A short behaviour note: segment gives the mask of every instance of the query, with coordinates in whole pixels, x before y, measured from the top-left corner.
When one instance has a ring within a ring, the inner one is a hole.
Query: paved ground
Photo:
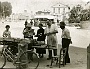
[[[71,63],[66,65],[65,66],[64,68],[62,65],[60,69],[86,69],[87,67],[87,52],[85,48],[81,48],[70,46],[69,52],[71,60]],[[44,55],[44,58],[40,58],[40,63],[38,69],[51,69],[51,68],[45,66],[49,64],[50,64],[51,60],[48,60],[46,59],[48,55],[47,56],[48,53]],[[13,66],[13,64],[9,62],[8,61],[5,67],[6,68],[15,68],[15,66]],[[54,63],[53,66],[53,68],[52,69],[59,69],[58,66],[57,67]],[[59,50],[61,47],[59,44],[58,53],[59,55]]]

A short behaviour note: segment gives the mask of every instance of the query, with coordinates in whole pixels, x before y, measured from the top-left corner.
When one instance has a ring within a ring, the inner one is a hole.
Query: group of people
[[[53,53],[55,57],[57,54],[57,50],[58,46],[57,42],[57,38],[56,34],[58,33],[58,27],[56,26],[54,21],[47,21],[47,25],[45,29],[43,29],[43,24],[40,23],[39,26],[39,30],[38,28],[36,36],[35,33],[33,29],[32,30],[32,25],[30,23],[26,22],[25,23],[25,27],[23,31],[24,38],[31,40],[33,39],[33,34],[35,37],[39,37],[37,39],[37,41],[40,41],[41,43],[41,41],[45,43],[46,36],[47,36],[47,40],[48,52],[49,54],[47,60],[50,60],[52,57],[52,50],[53,48]],[[60,22],[60,27],[62,30],[62,36],[61,34],[62,42],[62,48],[67,48],[67,50],[65,58],[65,64],[68,63],[70,63],[70,59],[68,51],[69,49],[69,44],[73,42],[71,42],[70,32],[65,26],[65,22],[61,21],[63,22]],[[11,32],[9,30],[10,26],[8,25],[6,25],[6,29],[3,33],[3,37],[7,38],[11,38]],[[45,53],[45,49],[39,49],[39,47],[36,51],[38,52],[40,57],[43,57],[43,53]],[[30,47],[33,45],[31,44],[28,45],[28,49],[30,49],[30,50],[34,48]]]

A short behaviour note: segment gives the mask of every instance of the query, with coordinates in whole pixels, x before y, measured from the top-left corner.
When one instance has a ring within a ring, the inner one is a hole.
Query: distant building
[[[57,16],[57,20],[61,21],[65,21],[68,17],[70,9],[71,8],[67,5],[60,3],[53,5],[52,8],[52,14],[55,16]]]
[[[12,20],[24,20],[29,19],[27,20],[32,19],[33,15],[32,13],[28,13],[27,10],[23,10],[25,11],[22,13],[12,13],[10,17],[11,17]]]
[[[24,10],[24,12],[19,14],[18,19],[20,20],[24,20],[29,19],[29,15],[30,16],[28,12],[26,11],[28,10]]]
[[[49,15],[50,13],[50,11],[40,11],[36,12],[36,15]]]

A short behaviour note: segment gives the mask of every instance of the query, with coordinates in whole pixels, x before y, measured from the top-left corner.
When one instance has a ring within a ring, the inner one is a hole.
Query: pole
[[[65,6],[63,9],[63,21],[65,21]]]
[[[4,6],[3,8],[3,20],[5,16],[4,10]]]
[[[53,9],[53,13],[55,13],[55,6]]]

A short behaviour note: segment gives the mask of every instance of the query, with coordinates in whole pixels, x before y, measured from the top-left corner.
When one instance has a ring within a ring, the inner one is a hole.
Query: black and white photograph
[[[90,0],[0,0],[0,69],[90,69]]]

